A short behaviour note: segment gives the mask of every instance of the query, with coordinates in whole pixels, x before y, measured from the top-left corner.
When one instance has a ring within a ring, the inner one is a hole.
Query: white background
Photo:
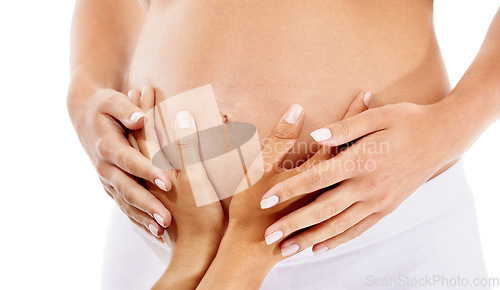
[[[1,197],[0,222],[0,289],[96,289],[100,287],[101,262],[109,213],[114,204],[104,191],[72,128],[66,109],[66,93],[68,82],[69,30],[74,0],[54,1],[26,0],[1,0],[0,5],[0,27],[1,31],[0,60],[1,99],[0,186]],[[480,231],[490,277],[500,278],[500,237],[498,223],[500,219],[500,169],[500,122],[496,122],[476,143],[465,158],[467,176],[475,195],[480,225]],[[435,4],[436,28],[452,84],[456,84],[476,54],[499,2],[492,0],[438,0]]]

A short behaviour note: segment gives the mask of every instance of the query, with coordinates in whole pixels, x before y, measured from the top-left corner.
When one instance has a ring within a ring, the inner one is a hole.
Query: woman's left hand
[[[431,105],[419,105],[411,103],[393,104],[367,110],[356,115],[312,132],[311,136],[321,145],[332,147],[356,140],[354,144],[342,151],[338,155],[273,186],[262,198],[263,208],[274,206],[295,197],[319,190],[334,185],[338,185],[326,191],[309,204],[283,217],[267,228],[265,235],[269,244],[276,242],[280,237],[292,235],[281,243],[281,249],[296,243],[297,250],[294,254],[312,245],[315,254],[329,250],[358,236],[394,210],[408,197],[441,169],[445,165],[460,156],[466,148],[457,131],[461,130],[451,120],[456,120],[455,112],[446,108],[442,101]],[[306,228],[310,228],[294,236],[293,233]]]

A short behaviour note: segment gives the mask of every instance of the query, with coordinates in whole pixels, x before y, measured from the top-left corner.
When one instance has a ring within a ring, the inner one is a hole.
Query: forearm
[[[203,277],[215,257],[221,239],[214,236],[210,237],[191,238],[190,240],[178,241],[174,244],[172,255],[168,268],[153,287],[153,289],[195,289]]]
[[[216,256],[199,285],[197,289],[258,289],[273,266],[280,261],[284,259],[278,247],[266,245],[261,235],[255,235],[251,229],[247,231],[247,228],[241,228],[234,230],[229,227],[220,245]]]
[[[87,89],[96,86],[118,90],[122,88],[125,75],[130,60],[146,14],[136,0],[78,0],[75,6],[71,32],[70,70],[71,76],[70,91],[75,90]]]
[[[500,118],[500,9],[492,22],[486,37],[480,50],[472,63],[457,85],[447,97],[443,101],[452,111],[454,119],[457,121],[456,126],[460,126],[464,130],[463,135],[471,137],[468,146],[490,125],[495,121]]]

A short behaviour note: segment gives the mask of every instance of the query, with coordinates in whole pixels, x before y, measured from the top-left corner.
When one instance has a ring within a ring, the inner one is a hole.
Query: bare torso
[[[373,94],[371,107],[406,101],[421,104],[433,103],[443,98],[449,91],[449,84],[433,28],[433,0],[408,1],[396,0],[363,1],[359,0],[292,0],[288,1],[272,0],[251,1],[247,0],[152,0],[145,25],[131,65],[126,88],[140,88],[145,84],[151,84],[166,98],[196,87],[212,84],[221,114],[226,115],[229,121],[244,121],[255,125],[261,138],[268,136],[279,119],[291,104],[297,103],[304,107],[306,118],[302,137],[299,142],[314,142],[307,133],[341,119],[355,95],[362,90],[370,90]],[[305,158],[309,152],[298,152],[292,159]]]

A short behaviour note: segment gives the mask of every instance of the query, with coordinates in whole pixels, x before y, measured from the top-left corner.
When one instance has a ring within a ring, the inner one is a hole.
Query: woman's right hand
[[[160,240],[165,228],[171,223],[171,215],[169,211],[155,196],[145,189],[138,178],[153,182],[166,191],[171,190],[171,182],[166,174],[161,169],[154,167],[152,162],[131,146],[127,139],[127,129],[134,130],[144,126],[144,112],[132,103],[126,95],[112,89],[95,88],[89,89],[71,88],[68,97],[68,111],[80,141],[91,160],[107,193],[113,198],[124,213],[131,219],[144,226],[155,236]]]

